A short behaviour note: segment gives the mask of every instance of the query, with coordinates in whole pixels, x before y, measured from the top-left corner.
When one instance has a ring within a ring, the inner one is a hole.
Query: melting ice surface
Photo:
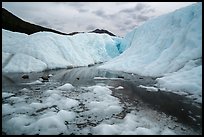
[[[94,67],[79,68],[59,70],[53,70],[45,72],[35,73],[28,73],[31,79],[21,79],[21,74],[17,73],[6,74],[3,78],[2,101],[2,131],[6,134],[55,134],[57,135],[62,134],[67,135],[74,134],[78,135],[81,134],[85,135],[90,134],[111,134],[115,135],[126,134],[144,135],[149,134],[157,135],[170,134],[176,134],[180,135],[184,134],[200,134],[200,131],[196,131],[197,127],[199,127],[201,117],[200,108],[194,107],[191,108],[191,102],[185,102],[184,97],[176,95],[160,94],[165,92],[150,92],[144,90],[145,86],[139,87],[142,85],[154,85],[154,80],[149,77],[141,79],[140,76],[123,73],[98,70],[95,65]],[[48,74],[52,74],[52,76],[48,82],[36,82],[43,73]],[[156,109],[152,109],[151,105],[159,105],[162,111]],[[124,79],[116,78],[123,75]],[[102,79],[93,79],[96,77],[102,77]],[[150,102],[150,107],[146,102]],[[191,128],[193,124],[196,128]],[[175,116],[168,114],[175,114]]]
[[[184,127],[178,123],[173,122],[171,119],[164,114],[159,113],[156,111],[149,110],[145,107],[138,112],[134,109],[123,118],[119,117],[123,110],[123,104],[119,100],[119,99],[111,95],[112,91],[105,86],[98,85],[94,86],[77,88],[73,87],[71,84],[67,83],[66,84],[51,90],[43,91],[42,95],[37,96],[37,98],[31,98],[27,95],[6,97],[8,99],[3,98],[5,102],[2,107],[3,124],[2,122],[3,131],[9,134],[57,134],[55,135],[64,134],[182,134],[182,132],[170,129],[171,128],[180,127]],[[30,91],[24,87],[23,92],[35,92],[37,91]],[[4,95],[10,93],[3,92]],[[162,121],[164,122],[158,122],[158,119]],[[164,125],[166,121],[168,124]],[[151,113],[152,117],[149,117]]]

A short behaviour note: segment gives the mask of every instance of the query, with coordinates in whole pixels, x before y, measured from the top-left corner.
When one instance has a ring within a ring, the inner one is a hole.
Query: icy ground
[[[166,114],[151,108],[147,105],[134,97],[133,101],[128,101],[131,97],[122,94],[122,91],[128,92],[127,86],[121,85],[124,81],[123,79],[111,78],[105,79],[96,79],[98,83],[91,85],[83,86],[79,84],[74,85],[67,82],[65,83],[59,82],[60,80],[45,82],[41,82],[38,80],[21,83],[15,91],[10,88],[2,88],[2,128],[3,134],[41,134],[55,134],[57,135],[64,134],[68,135],[73,134],[77,135],[80,134],[86,135],[91,134],[104,134],[117,135],[124,134],[145,135],[149,134],[158,135],[168,134],[172,135],[176,134],[181,135],[200,134],[200,132],[194,131],[192,128],[177,121],[175,117]],[[63,75],[58,74],[60,78],[70,78],[70,80],[77,79],[72,75],[81,76],[80,79],[90,80],[85,76],[89,74],[82,70],[84,69],[77,68],[72,70],[67,70],[71,72]],[[109,81],[116,81],[118,80],[122,82],[118,85],[114,85]],[[108,75],[98,76],[98,77],[112,76],[109,72]],[[92,81],[96,77],[95,75],[91,75]],[[89,68],[91,73],[95,72]],[[100,74],[97,70],[95,73]],[[52,75],[55,77],[56,73]],[[145,94],[145,91],[141,92]]]
[[[41,134],[57,134],[55,135],[64,134],[133,134],[184,134],[182,130],[183,126],[172,121],[171,118],[157,112],[144,107],[138,108],[130,107],[132,110],[124,116],[124,104],[121,103],[119,99],[111,95],[112,91],[104,85],[105,86],[95,85],[97,86],[74,88],[69,83],[51,90],[47,90],[40,94],[39,94],[37,98],[29,96],[28,94],[34,94],[26,88],[20,90],[27,93],[27,95],[14,96],[14,94],[3,92],[3,103],[2,107],[3,125],[3,131],[7,134]],[[131,106],[131,104],[127,104],[125,105]]]

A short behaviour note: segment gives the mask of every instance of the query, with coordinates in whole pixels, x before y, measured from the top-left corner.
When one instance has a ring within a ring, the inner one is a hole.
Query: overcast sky
[[[195,3],[196,2],[2,2],[2,7],[13,13],[15,15],[26,21],[46,27],[47,27],[63,32],[68,33],[76,31],[80,31],[87,32],[96,29],[96,28],[109,30],[111,32],[119,36],[123,36],[134,28],[148,20],[155,17]]]

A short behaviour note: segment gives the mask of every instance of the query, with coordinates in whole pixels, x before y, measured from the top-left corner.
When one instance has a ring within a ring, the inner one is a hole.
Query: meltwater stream
[[[202,104],[195,103],[194,101],[189,99],[184,96],[178,95],[174,93],[163,91],[148,91],[144,88],[138,87],[139,85],[150,86],[154,86],[155,82],[155,78],[139,76],[134,74],[130,74],[121,72],[117,72],[98,69],[95,66],[90,67],[83,67],[71,69],[66,69],[50,70],[42,72],[36,73],[28,73],[30,79],[22,79],[22,73],[12,73],[2,75],[2,91],[5,92],[14,94],[14,96],[19,96],[26,95],[31,97],[27,102],[32,102],[34,98],[41,98],[41,94],[45,91],[54,89],[67,83],[73,84],[72,85],[77,88],[98,85],[108,85],[112,91],[112,95],[120,99],[120,101],[123,105],[123,111],[118,116],[124,118],[126,114],[133,110],[135,111],[139,111],[144,108],[155,110],[159,113],[166,115],[166,117],[170,117],[172,121],[179,123],[183,125],[179,130],[178,126],[167,127],[172,130],[176,130],[182,134],[202,134]],[[52,74],[52,76],[48,82],[39,83],[35,82],[38,81],[40,76]],[[2,105],[8,103],[7,98],[2,98]],[[3,116],[3,123],[11,117]],[[27,89],[33,92],[25,92],[21,89]],[[2,131],[2,134],[10,134],[5,131]],[[121,85],[124,89],[117,89]]]

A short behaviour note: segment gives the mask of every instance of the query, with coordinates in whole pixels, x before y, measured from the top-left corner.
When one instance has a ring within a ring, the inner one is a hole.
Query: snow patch
[[[154,87],[150,87],[141,85],[137,86],[141,88],[146,88],[148,92],[149,91],[158,91],[158,88]]]
[[[58,90],[67,91],[75,88],[69,83],[68,83],[64,84],[64,85],[57,88]]]
[[[118,90],[123,89],[125,88],[121,86],[120,86],[119,86],[114,89],[120,89]]]

